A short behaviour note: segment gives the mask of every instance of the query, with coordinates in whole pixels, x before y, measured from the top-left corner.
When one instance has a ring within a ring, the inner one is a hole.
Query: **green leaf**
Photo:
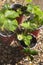
[[[33,5],[32,4],[28,4],[27,7],[27,11],[32,13],[33,7]]]
[[[39,6],[34,5],[30,4],[28,4],[27,7],[27,11],[35,15],[42,16],[42,11],[39,7]]]
[[[25,29],[29,29],[27,30],[32,31],[38,28],[37,23],[36,25],[35,20],[33,24],[30,20],[29,22],[25,22],[20,25]]]
[[[33,8],[32,13],[37,15],[40,16],[42,15],[42,13],[41,9],[37,6],[33,6]]]
[[[37,55],[38,53],[38,51],[29,49],[30,48],[25,48],[23,51],[26,53],[28,53],[32,55]]]
[[[3,14],[1,12],[0,17],[0,26],[2,26],[5,20],[5,18]]]
[[[17,21],[16,20],[10,21],[12,20],[7,19],[4,24],[4,28],[7,30],[14,32],[14,29],[15,31],[18,25]]]
[[[39,54],[38,53],[38,51],[34,50],[30,50],[30,54],[35,55]]]
[[[3,9],[6,9],[4,10],[9,9],[10,9],[10,4],[6,3],[5,5],[4,3]]]
[[[30,41],[32,38],[32,36],[30,35],[25,36],[25,34],[23,38],[25,43],[28,47],[30,45]]]
[[[31,30],[34,30],[38,28],[38,26],[35,22],[34,20],[34,23],[32,23],[30,24],[31,28]]]
[[[22,13],[21,9],[17,9],[17,13],[19,14],[23,14]]]
[[[0,9],[1,13],[5,13],[6,10],[11,9],[9,4],[5,3],[7,4],[4,4],[1,10]]]
[[[18,26],[18,23],[16,19],[15,19],[13,20],[12,21],[12,25],[17,26]]]
[[[36,28],[41,27],[39,26],[43,25],[43,11],[38,7],[40,6],[29,4],[27,6],[27,11],[31,13],[36,17],[32,18],[34,19],[30,21],[33,22],[34,22],[35,26],[32,25],[34,30],[34,28]],[[32,22],[32,24],[33,24],[33,23]]]
[[[27,29],[30,28],[30,22],[24,22],[20,25],[23,27]]]
[[[32,0],[26,0],[26,2],[32,2]]]
[[[16,11],[10,10],[6,10],[5,15],[5,17],[13,19],[14,18],[19,17],[19,15]]]

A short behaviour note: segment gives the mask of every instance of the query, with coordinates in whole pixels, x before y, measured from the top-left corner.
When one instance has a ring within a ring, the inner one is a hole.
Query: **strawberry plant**
[[[32,36],[31,35],[19,34],[18,33],[17,38],[19,41],[23,40],[26,46],[29,46],[30,44],[30,40],[31,42]]]
[[[10,7],[10,5],[8,5],[8,4],[4,5],[4,7],[0,10],[0,33],[1,31],[6,32],[7,36],[6,35],[0,34],[2,36],[0,38],[1,41],[3,41],[4,43],[7,43],[8,42],[8,43],[11,43],[13,39],[14,40],[15,37],[14,37],[14,32],[16,36],[16,39],[19,41],[20,45],[23,45],[24,47],[23,48],[24,48],[24,52],[26,52],[26,53],[29,52],[31,54],[34,55],[34,54],[37,54],[37,52],[36,51],[30,49],[30,44],[32,44],[31,40],[34,41],[33,38],[35,37],[33,35],[31,35],[31,33],[33,31],[40,27],[40,26],[43,25],[43,11],[41,11],[41,9],[37,6],[30,3],[32,2],[32,0],[26,0],[27,2],[29,2],[29,4],[27,4],[26,6],[22,6],[22,5],[16,4],[14,5],[14,7]],[[22,19],[24,14],[27,17],[27,19],[25,19],[25,21],[22,22]],[[9,36],[7,32],[13,32],[13,34],[10,34]],[[19,34],[18,34],[18,31],[22,30],[23,29],[23,31],[21,33],[19,32]],[[35,38],[35,42],[34,43],[36,43],[36,38]],[[18,23],[20,23],[18,24]],[[19,28],[19,30],[18,29]],[[18,30],[18,31],[17,31]],[[27,31],[28,31],[28,32]],[[29,34],[28,34],[29,33]],[[4,41],[3,40],[4,40]],[[9,42],[10,41],[10,42]],[[25,45],[25,46],[24,46]]]
[[[26,0],[26,2],[30,3],[31,2],[33,1],[31,0]]]
[[[16,31],[16,30],[18,26],[18,22],[16,18],[19,17],[21,13],[20,10],[18,10],[16,11],[11,8],[9,4],[5,4],[0,11],[0,41],[3,43],[7,43],[8,46],[12,41],[13,40],[14,40],[16,34],[13,33]]]
[[[0,10],[0,28],[1,30],[7,30],[7,31],[11,31],[14,32],[14,30],[16,30],[17,27],[18,27],[18,23],[16,19],[17,17],[19,17],[19,15],[20,14],[19,11],[17,12],[12,10],[9,10],[9,8],[6,6],[4,8],[2,8],[2,10]],[[6,8],[4,9],[4,8]],[[3,12],[2,11],[3,10]],[[4,13],[3,13],[4,12]]]

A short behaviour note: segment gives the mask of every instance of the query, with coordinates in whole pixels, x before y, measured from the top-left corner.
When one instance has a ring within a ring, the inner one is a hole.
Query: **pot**
[[[12,8],[14,10],[16,10],[23,7],[21,4],[13,4],[9,7]]]
[[[4,33],[0,32],[0,42],[8,45],[15,39],[15,37],[14,33],[6,34],[2,34]]]
[[[38,35],[40,31],[40,29],[38,29],[31,32],[31,34],[32,34],[36,37],[38,37]]]
[[[32,34],[32,39],[30,41],[30,46],[29,47],[32,48],[36,45],[37,41],[36,37],[33,35]],[[23,40],[19,41],[21,40],[18,40],[19,44],[20,44],[19,49],[27,48],[28,46],[26,45],[25,44]]]

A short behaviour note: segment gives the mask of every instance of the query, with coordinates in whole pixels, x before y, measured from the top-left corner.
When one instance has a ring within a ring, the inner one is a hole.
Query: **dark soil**
[[[25,54],[21,51],[23,50],[19,50],[19,47],[14,47],[8,46],[4,44],[0,43],[0,64],[3,65],[9,65],[7,64],[15,65],[15,63],[18,63],[24,56],[25,58]]]

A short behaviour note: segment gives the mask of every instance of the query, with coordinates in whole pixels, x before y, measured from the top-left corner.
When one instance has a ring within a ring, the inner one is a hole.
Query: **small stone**
[[[21,64],[22,65],[24,63],[21,61],[17,64]]]
[[[31,60],[29,56],[25,57],[27,58],[23,58],[24,62],[29,62],[27,61]]]
[[[30,60],[29,65],[33,65],[33,64]]]

